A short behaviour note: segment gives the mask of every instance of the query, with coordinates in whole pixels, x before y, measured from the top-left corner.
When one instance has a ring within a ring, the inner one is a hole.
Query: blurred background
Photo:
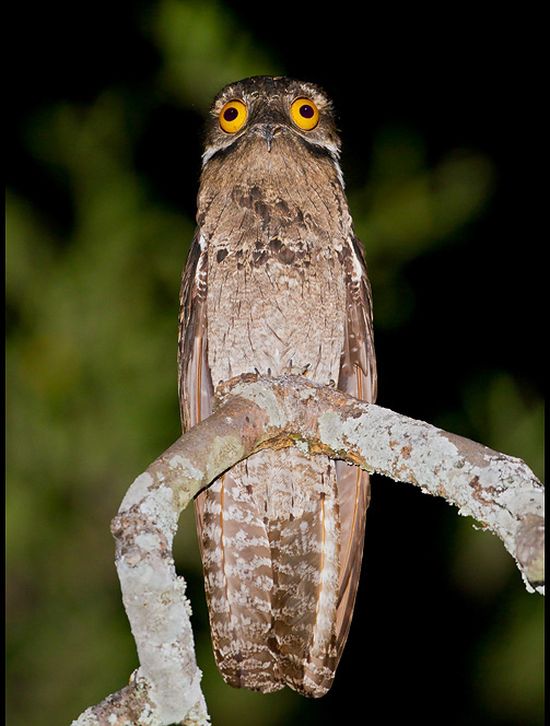
[[[8,716],[9,726],[63,724],[126,683],[137,659],[119,594],[109,524],[130,482],[179,435],[175,361],[180,273],[193,232],[203,118],[213,95],[227,82],[256,74],[284,74],[320,83],[334,99],[343,139],[343,167],[356,228],[365,245],[373,288],[381,404],[522,458],[542,477],[541,277],[531,219],[531,189],[524,162],[532,143],[529,90],[515,49],[524,32],[518,15],[491,17],[462,3],[447,3],[445,17],[410,9],[408,14],[355,4],[257,4],[213,1],[26,3],[14,10],[7,202]],[[309,701],[289,691],[267,696],[227,688],[213,665],[192,512],[185,512],[176,542],[177,568],[187,579],[204,688],[216,726],[331,724],[353,711],[368,723],[542,725],[542,597],[528,594],[512,561],[494,536],[477,530],[444,502],[376,476],[368,519],[362,582],[349,640],[332,691],[321,701]]]

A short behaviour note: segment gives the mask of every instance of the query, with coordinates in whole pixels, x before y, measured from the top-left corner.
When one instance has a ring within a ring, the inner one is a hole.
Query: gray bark
[[[459,508],[460,514],[474,517],[480,526],[495,533],[515,560],[528,591],[544,594],[544,547],[543,486],[523,461],[373,404],[362,402],[330,387],[316,385],[301,377],[261,378],[248,374],[224,384],[218,392],[219,407],[213,414],[175,442],[132,483],[111,526],[116,544],[116,565],[125,606],[137,647],[140,664],[129,685],[84,712],[72,726],[140,724],[163,726],[173,723],[204,724],[210,723],[200,685],[201,674],[196,663],[190,619],[191,607],[185,596],[185,581],[176,575],[172,554],[172,544],[180,513],[200,490],[209,485],[220,473],[262,448],[296,446],[312,453],[321,452],[401,482],[416,484],[426,493],[442,497]]]

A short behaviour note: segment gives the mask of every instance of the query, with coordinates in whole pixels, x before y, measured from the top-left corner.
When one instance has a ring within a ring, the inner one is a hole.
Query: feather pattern
[[[255,131],[218,141],[214,120],[208,134],[198,204],[198,226],[182,281],[179,350],[179,383],[183,425],[186,430],[211,413],[216,384],[235,375],[256,370],[263,374],[302,373],[321,383],[335,382],[338,387],[359,398],[374,400],[376,383],[370,290],[360,243],[354,237],[337,159],[339,141],[331,124],[330,103],[317,87],[283,79],[253,79],[227,87],[213,104],[213,120],[227,99],[243,97],[254,120],[254,104],[264,104],[258,119],[276,118],[280,132],[266,152],[265,141]],[[294,449],[261,451],[231,469],[196,498],[197,522],[215,657],[224,679],[231,685],[269,692],[288,686],[307,696],[321,697],[330,687],[347,637],[359,579],[369,490],[368,477],[354,467]],[[325,126],[312,145],[281,122],[283,111],[297,94],[315,99]]]
[[[187,261],[182,278],[180,293],[180,309],[178,333],[178,386],[182,426],[185,432],[212,413],[213,389],[208,361],[206,307],[207,285],[207,251],[205,242],[197,229],[191,244]]]
[[[377,379],[373,340],[372,297],[362,245],[353,234],[343,251],[342,260],[346,278],[346,318],[345,339],[338,380],[338,388],[359,399],[372,402],[376,400]],[[342,553],[339,586],[339,596],[336,628],[338,635],[337,645],[338,661],[341,656],[349,632],[360,576],[365,528],[366,514],[370,499],[370,481],[368,473],[339,460],[336,464],[338,482],[340,514],[342,524],[341,541]]]

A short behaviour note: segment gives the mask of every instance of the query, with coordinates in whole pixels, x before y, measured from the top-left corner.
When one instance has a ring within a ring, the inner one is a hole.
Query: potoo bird
[[[198,200],[197,227],[182,280],[179,351],[179,388],[184,431],[210,415],[217,384],[244,373],[304,375],[317,383],[330,384],[365,401],[375,400],[376,380],[370,288],[361,244],[355,236],[339,164],[340,143],[329,98],[317,85],[279,77],[253,77],[226,86],[214,100],[208,119]],[[360,575],[369,484],[368,475],[355,467],[295,448],[261,451],[232,468],[196,497],[196,513],[215,660],[227,684],[269,693],[287,686],[309,697],[323,696],[331,686],[348,634]]]

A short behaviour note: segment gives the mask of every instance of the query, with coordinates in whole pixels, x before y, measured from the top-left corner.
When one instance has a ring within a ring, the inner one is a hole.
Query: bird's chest
[[[208,329],[208,358],[214,384],[241,373],[256,371],[277,375],[284,372],[307,373],[315,380],[322,382],[337,380],[340,357],[344,341],[345,305],[344,278],[336,248],[310,236],[266,234],[258,233],[252,236],[242,235],[239,244],[228,244],[227,238],[210,239],[208,256],[208,286],[207,307]]]

